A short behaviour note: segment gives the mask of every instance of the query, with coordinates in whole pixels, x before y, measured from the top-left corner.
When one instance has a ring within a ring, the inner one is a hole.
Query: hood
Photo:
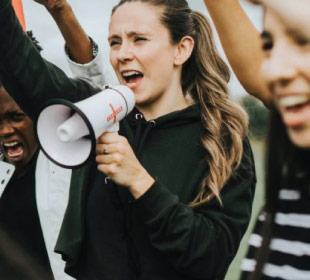
[[[181,110],[175,111],[155,119],[147,121],[142,114],[136,108],[121,122],[120,131],[120,135],[126,135],[126,137],[133,148],[138,158],[140,157],[146,140],[151,132],[157,129],[170,128],[174,127],[183,126],[187,124],[196,123],[200,123],[200,108],[199,104],[193,104],[186,108]]]
[[[126,119],[130,125],[136,126],[140,124],[140,123],[144,124],[151,123],[155,124],[156,127],[160,126],[161,127],[168,127],[181,125],[197,121],[200,121],[200,108],[199,104],[194,104],[184,109],[172,112],[163,116],[157,118],[153,120],[148,121],[144,119],[143,114],[138,111],[138,109],[134,108],[134,110],[128,115]]]

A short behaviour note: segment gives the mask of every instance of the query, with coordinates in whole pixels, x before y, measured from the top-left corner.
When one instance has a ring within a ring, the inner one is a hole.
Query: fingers
[[[117,168],[116,165],[112,164],[98,164],[98,166],[97,167],[99,171],[105,174],[110,178],[111,177],[112,179],[117,172]]]
[[[118,154],[113,154],[109,155],[109,154],[107,155],[97,155],[96,158],[96,162],[99,164],[113,164],[111,163],[120,164],[122,161],[121,156]]]
[[[114,133],[106,133],[101,136],[98,140],[98,141],[96,145],[96,160],[98,164],[109,164],[114,163],[118,165],[121,164],[130,146],[128,143],[127,139]]]
[[[96,144],[96,154],[99,155],[109,155],[117,153],[121,154],[125,154],[126,144],[121,143],[117,142],[119,143],[106,144],[108,143],[100,144]]]
[[[124,182],[130,181],[125,174],[128,174],[128,170],[136,170],[134,168],[137,164],[136,162],[137,160],[128,141],[125,137],[121,136],[116,133],[105,133],[97,139],[96,150],[96,161],[98,166],[98,170],[102,172],[108,176],[112,180],[124,184]],[[135,171],[130,171],[129,173],[134,175]],[[128,179],[123,179],[123,177],[126,178]]]
[[[98,144],[101,146],[105,146],[106,150],[106,153],[100,151],[105,148],[99,147],[98,148],[99,152],[96,157],[96,161],[98,165],[98,169],[102,172],[110,176],[111,175],[115,174],[118,169],[118,167],[122,165],[124,161],[125,153],[119,153],[118,150],[115,145],[112,144],[108,145],[102,144]]]
[[[118,133],[105,133],[99,137],[97,141],[96,148],[96,154],[99,155],[105,155],[117,153],[124,154],[127,146],[128,146],[128,142],[126,138],[117,134]]]
[[[121,139],[125,137],[121,136],[117,133],[113,133],[107,132],[109,133],[104,133],[98,138],[97,143],[102,144],[106,143],[107,144],[115,143],[120,141],[124,141]]]
[[[96,154],[99,155],[106,155],[112,152],[113,151],[112,148],[113,148],[111,143],[110,145],[108,144],[96,144]]]

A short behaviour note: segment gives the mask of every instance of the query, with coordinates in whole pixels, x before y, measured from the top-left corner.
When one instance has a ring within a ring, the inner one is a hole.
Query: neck
[[[184,109],[188,107],[191,102],[184,95],[180,86],[177,88],[173,88],[167,91],[163,94],[158,97],[157,100],[153,100],[149,103],[145,104],[137,104],[136,106],[139,111],[143,114],[146,120],[152,120],[170,113],[176,111]]]

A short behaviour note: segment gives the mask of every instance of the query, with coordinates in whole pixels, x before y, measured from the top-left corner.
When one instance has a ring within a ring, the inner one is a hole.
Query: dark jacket
[[[106,186],[103,179],[101,185],[96,185],[96,169],[92,170],[91,166],[74,171],[72,186],[73,193],[57,247],[57,251],[67,252],[68,270],[76,276],[85,275],[81,266],[87,264],[90,249],[102,262],[96,266],[96,260],[92,260],[86,271],[96,271],[98,278],[93,275],[79,279],[223,279],[228,266],[237,252],[240,241],[247,227],[251,213],[251,206],[256,182],[252,154],[248,141],[244,139],[244,157],[238,172],[227,184],[221,192],[223,207],[215,200],[195,209],[188,206],[200,190],[202,182],[209,170],[205,162],[206,153],[200,142],[201,127],[199,107],[194,105],[184,110],[174,112],[150,122],[135,117],[137,112],[133,112],[122,122],[121,131],[128,139],[144,167],[157,181],[140,199],[134,201],[127,190],[119,186],[113,186],[109,180]],[[100,214],[92,209],[99,203],[104,205]],[[114,255],[106,260],[105,255]],[[128,258],[134,260],[128,265]],[[95,235],[93,228],[98,229]],[[102,227],[98,226],[102,222]]]
[[[62,253],[67,262],[66,270],[80,279],[155,279],[161,280],[186,279],[223,279],[229,265],[236,253],[241,239],[249,223],[256,180],[251,149],[247,139],[244,140],[244,156],[240,167],[221,192],[223,207],[214,199],[209,203],[197,208],[192,208],[187,205],[198,195],[203,180],[208,173],[208,167],[205,162],[206,152],[200,143],[201,127],[199,106],[193,105],[186,109],[168,114],[157,119],[153,122],[147,122],[134,110],[121,124],[121,134],[126,136],[144,167],[157,181],[139,200],[133,200],[128,190],[105,180],[105,176],[97,171],[94,161],[73,172],[69,202],[56,250]],[[97,91],[82,81],[68,79],[61,70],[43,60],[35,51],[18,26],[10,8],[3,5],[9,0],[3,0],[0,4],[0,36],[5,41],[0,43],[1,56],[0,60],[1,74],[8,90],[25,111],[35,120],[39,112],[39,108],[49,97],[62,97],[74,102],[89,96]],[[17,92],[25,92],[22,96]],[[36,106],[29,106],[30,102]]]

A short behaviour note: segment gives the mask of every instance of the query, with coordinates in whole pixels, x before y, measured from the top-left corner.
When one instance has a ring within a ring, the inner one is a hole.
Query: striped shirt
[[[263,266],[262,279],[278,280],[282,279],[289,280],[310,280],[310,188],[302,190],[294,189],[280,189],[278,195],[279,202],[278,206],[278,210],[275,215],[275,225],[272,238],[270,244],[270,254],[267,263]],[[249,247],[247,255],[242,262],[241,267],[242,273],[241,280],[248,279],[250,273],[254,271],[256,264],[255,257],[257,253],[257,249],[262,245],[262,236],[259,234],[266,217],[266,213],[262,212],[258,218],[254,230],[249,239]]]

